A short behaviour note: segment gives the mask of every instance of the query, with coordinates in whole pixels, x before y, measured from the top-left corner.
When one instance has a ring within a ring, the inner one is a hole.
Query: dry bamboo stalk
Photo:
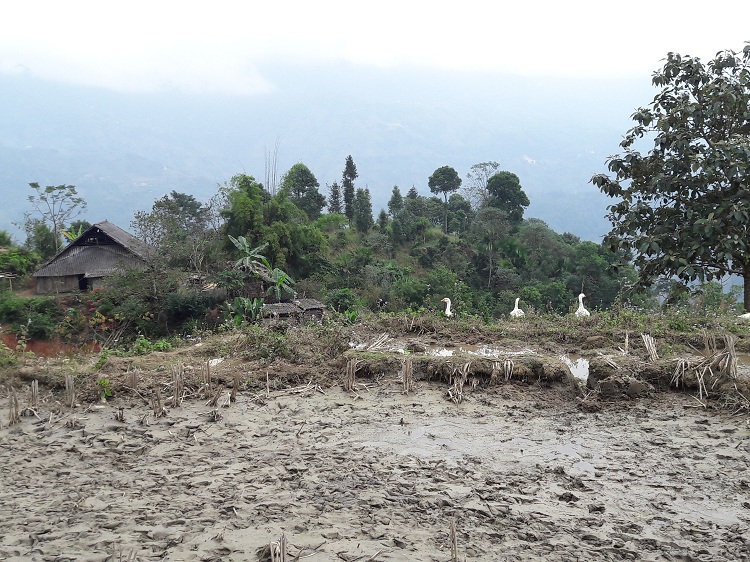
[[[230,403],[236,402],[237,391],[240,384],[240,372],[234,372],[233,384],[232,389],[230,395]]]
[[[408,359],[404,359],[402,367],[402,381],[404,393],[407,394],[414,389],[413,365],[411,358],[406,358]]]
[[[134,370],[132,371],[128,370],[126,377],[126,386],[134,391],[137,391],[138,379],[138,371]]]
[[[10,392],[9,401],[9,425],[13,425],[20,422],[20,416],[19,405],[17,397],[15,388],[11,388]]]
[[[512,377],[514,372],[514,361],[510,359],[506,359],[503,363],[503,369],[504,373],[505,381],[509,381]]]
[[[166,411],[163,405],[161,395],[158,386],[154,388],[155,392],[155,397],[152,401],[152,406],[154,414],[156,418],[160,417],[166,414]]]
[[[176,365],[171,367],[171,375],[173,386],[172,408],[180,406],[183,398],[184,388],[184,368],[181,362]]]
[[[502,364],[498,361],[493,361],[492,364],[492,368],[490,382],[491,385],[496,385],[498,381],[498,375],[500,371],[501,365]]]
[[[675,388],[679,388],[681,383],[684,383],[684,377],[687,370],[690,366],[689,361],[685,360],[687,359],[680,358],[677,362],[670,384],[674,386]]]
[[[75,395],[74,380],[72,375],[68,374],[65,378],[66,402],[71,409],[75,407]]]
[[[458,562],[458,553],[457,538],[455,518],[450,522],[450,531],[451,553],[451,562]]]
[[[641,336],[645,347],[649,355],[650,361],[654,362],[658,360],[658,356],[657,352],[654,338],[648,334],[643,334],[642,332]]]
[[[365,348],[370,351],[374,350],[381,349],[385,346],[385,342],[390,338],[385,332],[379,336],[371,343]]]
[[[206,361],[206,379],[205,377],[206,385],[206,393],[209,397],[211,394],[211,361],[209,360],[210,361]]]
[[[34,379],[31,384],[31,396],[29,408],[35,409],[38,407],[39,403],[38,380]]]
[[[348,391],[355,391],[356,387],[356,373],[358,369],[359,361],[355,359],[351,359],[347,361],[344,383],[344,389]]]
[[[281,538],[277,541],[272,542],[269,544],[269,548],[271,556],[271,562],[286,562],[287,539],[284,533],[282,533]]]
[[[471,362],[467,362],[460,367],[454,369],[451,376],[452,380],[452,384],[448,391],[448,395],[453,402],[457,404],[461,403],[463,400],[463,388],[468,378],[470,371]]]

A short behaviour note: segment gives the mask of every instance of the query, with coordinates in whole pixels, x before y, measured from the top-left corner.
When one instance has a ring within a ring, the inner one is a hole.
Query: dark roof
[[[322,302],[315,299],[309,298],[305,298],[299,299],[293,301],[298,307],[304,311],[308,310],[321,309],[325,309],[325,304]]]
[[[155,251],[142,241],[107,220],[93,225],[34,273],[32,277],[52,277],[76,275],[82,275],[87,278],[104,276],[130,267],[142,267],[145,260]]]
[[[145,260],[154,252],[154,248],[109,221],[104,221],[93,225],[70,245],[76,244],[79,240],[85,240],[86,235],[90,236],[92,232],[98,230],[104,233],[125,248],[137,256]]]
[[[295,304],[281,302],[279,303],[263,304],[262,311],[263,316],[286,316],[298,314],[302,311]]]

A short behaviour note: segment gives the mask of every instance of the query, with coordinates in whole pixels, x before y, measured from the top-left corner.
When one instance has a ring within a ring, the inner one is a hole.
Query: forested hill
[[[473,74],[375,71],[337,67],[265,69],[277,88],[271,93],[252,97],[200,96],[171,92],[155,94],[121,93],[43,81],[21,74],[0,76],[0,182],[3,194],[0,227],[21,236],[12,223],[20,223],[28,208],[29,181],[47,185],[73,184],[88,203],[87,219],[93,222],[107,219],[127,229],[135,211],[149,209],[155,200],[174,189],[205,200],[236,173],[248,173],[263,182],[273,159],[279,177],[298,161],[306,164],[319,180],[323,193],[326,185],[340,180],[346,155],[353,154],[359,173],[357,185],[371,189],[374,214],[385,207],[394,185],[428,194],[427,179],[439,166],[453,166],[463,179],[474,164],[491,161],[518,175],[531,203],[525,216],[543,219],[554,230],[596,241],[610,228],[604,216],[608,202],[588,181],[593,174],[605,170],[605,158],[616,151],[634,109],[651,101],[648,78],[641,83],[525,79]]]

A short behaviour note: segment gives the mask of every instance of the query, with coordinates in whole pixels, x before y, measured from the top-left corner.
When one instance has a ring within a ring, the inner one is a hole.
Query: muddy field
[[[232,404],[223,393],[216,406],[193,396],[159,417],[137,392],[121,393],[108,403],[65,408],[60,394],[47,394],[35,414],[1,430],[0,557],[4,560],[271,560],[270,544],[286,542],[286,560],[334,561],[565,560],[750,560],[750,431],[745,418],[701,406],[691,394],[654,392],[639,398],[604,402],[591,412],[581,411],[568,384],[538,385],[511,381],[493,386],[466,386],[461,403],[450,400],[446,382],[417,380],[407,395],[400,375],[384,375],[376,379],[356,381],[352,390],[312,383],[285,388],[240,392]]]

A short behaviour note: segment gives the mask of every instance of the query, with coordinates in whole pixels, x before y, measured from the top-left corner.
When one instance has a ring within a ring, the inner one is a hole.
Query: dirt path
[[[308,561],[451,561],[450,523],[455,520],[458,560],[750,560],[750,434],[744,418],[703,410],[690,396],[671,394],[610,404],[597,413],[580,413],[569,400],[566,386],[546,390],[518,384],[471,391],[458,406],[445,398],[445,386],[421,381],[408,397],[396,381],[381,380],[349,395],[339,388],[275,391],[268,396],[244,394],[214,422],[204,401],[187,402],[157,420],[140,401],[115,402],[104,407],[75,411],[76,427],[67,412],[48,423],[49,411],[0,429],[0,558],[4,560],[120,560],[133,553],[140,560],[271,560],[257,551],[285,534],[289,553]],[[124,422],[115,421],[116,406],[124,406]]]

